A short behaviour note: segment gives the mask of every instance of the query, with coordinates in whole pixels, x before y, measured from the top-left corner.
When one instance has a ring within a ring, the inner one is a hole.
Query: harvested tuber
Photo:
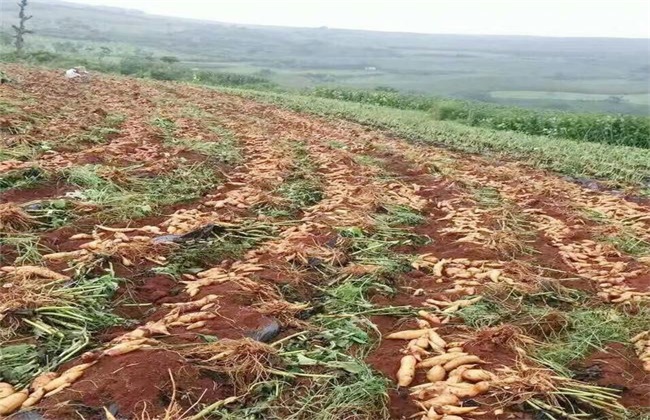
[[[402,358],[400,363],[400,367],[397,373],[398,386],[406,387],[410,385],[414,378],[415,374],[415,368],[417,361],[415,357],[411,355],[407,355]]]

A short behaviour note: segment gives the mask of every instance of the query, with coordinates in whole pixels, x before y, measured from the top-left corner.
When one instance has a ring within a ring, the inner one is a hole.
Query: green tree
[[[26,14],[26,9],[28,5],[28,0],[21,0],[18,4],[19,8],[19,26],[11,25],[15,32],[15,45],[17,54],[21,54],[23,50],[24,46],[24,35],[34,33],[25,27],[25,23],[33,17],[33,16]]]

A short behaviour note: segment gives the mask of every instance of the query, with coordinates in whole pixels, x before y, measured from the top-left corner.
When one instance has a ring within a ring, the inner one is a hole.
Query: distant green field
[[[135,10],[89,6],[50,0],[30,0],[29,12],[35,17],[28,24],[36,33],[27,37],[27,51],[83,56],[111,63],[119,63],[124,57],[153,58],[172,55],[191,68],[238,73],[268,79],[286,89],[303,89],[323,86],[374,89],[380,87],[391,87],[402,92],[472,100],[527,107],[569,111],[647,115],[650,89],[650,56],[647,39],[545,38],[509,36],[483,36],[392,33],[322,28],[293,28],[232,24],[149,15]],[[0,1],[0,34],[10,35],[17,13],[15,1]],[[0,53],[11,51],[10,36],[0,36]],[[110,53],[102,57],[102,47],[110,49]]]
[[[596,94],[573,92],[543,91],[525,91],[496,91],[490,92],[490,96],[494,98],[505,99],[530,99],[576,101],[597,101],[620,102],[626,102],[634,104],[645,105],[650,104],[650,93],[608,95],[610,94]]]

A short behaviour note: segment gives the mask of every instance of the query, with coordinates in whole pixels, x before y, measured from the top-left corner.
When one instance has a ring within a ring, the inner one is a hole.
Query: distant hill
[[[475,99],[508,104],[593,111],[647,113],[650,76],[649,40],[645,39],[573,38],[553,38],[510,36],[435,35],[362,31],[321,28],[295,28],[243,25],[148,15],[139,11],[107,7],[94,7],[57,1],[31,1],[30,11],[34,16],[30,23],[40,37],[65,42],[123,43],[148,50],[158,55],[174,55],[191,66],[263,75],[284,86],[300,88],[322,85],[370,88],[385,86],[406,91]],[[1,1],[0,6],[0,30],[8,31],[18,8],[13,1]]]

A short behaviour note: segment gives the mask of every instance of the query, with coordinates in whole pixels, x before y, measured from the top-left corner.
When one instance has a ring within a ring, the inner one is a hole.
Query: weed
[[[164,139],[168,141],[173,140],[174,138],[177,127],[174,121],[170,119],[162,117],[156,117],[151,120],[151,125],[159,129],[162,133]]]
[[[381,168],[383,166],[383,162],[379,159],[372,156],[359,154],[354,157],[355,162],[356,162],[361,165],[379,167]]]

